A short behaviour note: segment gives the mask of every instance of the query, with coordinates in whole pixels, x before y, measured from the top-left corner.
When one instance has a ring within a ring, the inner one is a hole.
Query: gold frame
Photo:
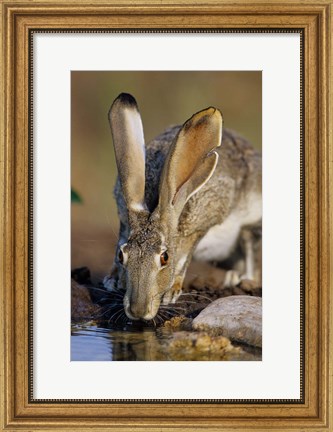
[[[238,0],[184,0],[180,2],[165,0],[162,4],[156,0],[133,1],[101,0],[48,0],[40,1],[1,0],[2,25],[1,70],[1,159],[4,163],[1,172],[0,190],[4,197],[0,218],[3,235],[1,269],[1,313],[1,430],[58,430],[69,431],[101,430],[170,431],[175,429],[216,431],[220,430],[325,431],[333,430],[332,315],[329,308],[332,301],[332,274],[330,233],[333,196],[328,184],[332,179],[332,49],[331,43],[333,0],[291,1],[259,0],[255,3]],[[159,401],[147,403],[105,403],[98,401],[39,402],[29,398],[30,357],[28,344],[31,327],[29,320],[29,250],[31,243],[29,237],[29,135],[29,33],[35,29],[70,29],[200,29],[218,28],[302,30],[304,53],[303,108],[304,130],[304,179],[305,255],[304,344],[303,398],[299,401],[264,401],[217,403],[163,403]]]

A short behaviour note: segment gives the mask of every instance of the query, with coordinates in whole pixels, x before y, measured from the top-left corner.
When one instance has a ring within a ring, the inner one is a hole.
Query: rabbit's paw
[[[241,280],[239,286],[242,290],[247,292],[251,292],[256,289],[260,287],[260,284],[256,281],[247,277],[246,275],[245,275],[241,277]]]
[[[176,303],[182,292],[182,287],[180,286],[178,290],[173,291],[171,301],[172,304]]]
[[[226,272],[225,280],[224,281],[224,288],[233,288],[237,286],[241,281],[241,277],[240,273],[236,270],[230,270]]]
[[[164,294],[162,301],[163,306],[164,305],[167,305],[171,303],[174,304],[178,299],[182,292],[182,286],[181,284],[176,282],[170,290]]]
[[[226,274],[224,284],[224,288],[233,288],[238,287],[244,290],[245,291],[249,291],[249,292],[257,288],[258,288],[258,283],[246,274],[242,275],[236,270],[229,270]]]
[[[107,275],[109,276],[105,276],[103,280],[103,285],[106,289],[107,291],[112,292],[117,291],[117,284],[116,280],[113,276]]]
[[[109,274],[110,275],[105,276],[103,280],[103,285],[106,289],[106,290],[111,292],[116,291],[117,291],[119,287],[118,288],[119,272],[118,268],[114,263]]]

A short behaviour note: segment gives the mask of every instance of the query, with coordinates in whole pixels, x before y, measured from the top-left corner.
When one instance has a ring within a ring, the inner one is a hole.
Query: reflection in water
[[[86,327],[76,327],[72,327],[71,348],[71,360],[109,361],[138,360],[166,360],[166,358],[162,358],[159,352],[160,345],[155,330],[147,328],[135,331],[97,328],[96,326]]]
[[[71,361],[137,361],[168,360],[245,360],[249,361],[257,360],[261,360],[261,351],[253,349],[245,351],[239,348],[228,352],[220,351],[202,350],[195,347],[191,343],[183,343],[189,341],[188,334],[184,332],[184,338],[182,339],[182,332],[175,333],[176,338],[169,333],[165,333],[158,330],[149,328],[132,329],[106,329],[95,326],[81,326],[73,325],[71,336]]]
[[[81,360],[82,361],[89,361],[93,360],[96,361],[100,360],[103,361],[112,359],[112,346],[108,340],[108,331],[104,329],[98,329],[97,327],[77,328],[73,325],[71,335],[71,361]]]

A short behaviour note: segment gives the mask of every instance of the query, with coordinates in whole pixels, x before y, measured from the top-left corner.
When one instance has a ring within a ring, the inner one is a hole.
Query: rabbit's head
[[[180,258],[176,249],[181,240],[182,234],[178,229],[179,218],[186,203],[211,177],[217,164],[218,156],[214,149],[220,145],[222,133],[222,116],[219,110],[211,107],[197,113],[187,120],[170,146],[161,174],[159,186],[159,199],[156,208],[150,213],[145,202],[145,148],[142,122],[135,99],[130,94],[121,94],[112,104],[109,114],[109,118],[122,193],[127,207],[128,225],[128,237],[125,243],[119,243],[117,261],[120,265],[126,291],[123,304],[128,318],[149,320],[155,317],[164,296],[171,290],[177,275],[177,265]]]

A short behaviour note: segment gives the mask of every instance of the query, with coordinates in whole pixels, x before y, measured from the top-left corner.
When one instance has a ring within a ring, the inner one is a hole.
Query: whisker
[[[170,319],[166,314],[161,312],[160,314],[163,319],[162,323],[163,322],[164,322]],[[175,315],[171,315],[171,317],[173,316]]]
[[[195,304],[199,303],[197,301],[185,300],[183,302],[179,302],[180,306],[182,304],[184,305],[191,304]]]
[[[121,313],[119,314],[123,313],[123,309],[121,309],[116,312],[109,318],[108,323],[110,323],[113,318],[118,314]]]
[[[176,309],[183,309],[185,308],[180,305],[164,305],[159,307],[161,308],[159,309],[171,309],[169,308]]]
[[[179,296],[181,297],[183,296],[187,296],[198,297],[203,298],[209,301],[210,302],[212,302],[212,299],[208,297],[198,293],[183,293]],[[185,299],[184,301],[186,301]]]
[[[167,314],[170,315],[174,316],[179,315],[177,316],[185,314],[185,310],[181,310],[177,309],[179,310],[171,309],[167,309],[162,311],[165,313],[169,313]]]
[[[186,275],[188,275],[198,277],[202,277],[202,275],[195,273],[191,272],[187,272]]]
[[[108,308],[110,310],[116,307],[123,307],[123,302],[113,302],[115,303],[105,305],[104,308]]]
[[[125,313],[124,313],[122,317],[122,321],[121,321],[123,325],[127,323],[128,319],[129,319]]]
[[[172,317],[176,315],[171,311],[169,310],[165,310],[164,312],[163,310],[164,314],[166,314]]]
[[[110,297],[108,298],[114,297],[118,298],[123,299],[124,296],[119,293],[114,293],[110,292],[108,297]]]
[[[106,312],[106,310],[111,312],[112,310],[119,309],[124,307],[123,303],[115,303],[112,305],[106,305],[102,306],[104,312],[105,310]]]
[[[122,311],[122,312],[117,318],[114,323],[115,325],[121,316],[123,320],[125,313],[124,315],[124,311]]]
[[[158,324],[160,324],[164,322],[164,319],[160,313],[159,312],[156,316],[156,319],[160,320],[158,322]]]
[[[89,286],[88,289],[91,290],[101,292],[111,297],[112,296],[114,296],[123,297],[125,293],[122,293],[114,291],[108,291],[105,289]]]
[[[204,279],[203,286],[211,289],[216,289],[216,286],[215,286],[211,284],[205,280]],[[203,276],[201,275],[194,274],[190,273],[190,275],[195,277],[203,279]],[[193,283],[193,281],[189,284],[191,287],[191,283]]]
[[[163,313],[160,313],[159,315],[161,319],[161,324],[162,324],[169,319],[168,316]]]
[[[104,293],[108,293],[109,292],[104,289],[93,286],[89,286],[88,288],[89,290],[100,291]]]
[[[116,303],[114,304],[105,306],[103,309],[103,310],[108,311],[109,311],[115,308],[122,307],[122,304],[120,303]]]
[[[110,293],[115,293],[113,292],[119,293],[123,295],[124,295],[126,291],[124,289],[120,289],[116,287],[113,287],[111,291],[107,291]]]
[[[103,313],[96,315],[95,314],[95,318],[100,318],[107,314],[116,309],[122,309],[123,307],[123,305],[122,305],[118,304],[120,305],[115,305],[107,309],[108,310],[103,311]]]
[[[107,293],[116,293],[114,292],[120,293],[124,295],[126,291],[124,289],[116,288],[118,287],[113,287],[111,291],[110,291],[105,288],[104,289],[102,288],[98,288],[106,292]],[[99,283],[103,282],[103,279],[97,277],[93,278],[96,279]]]

